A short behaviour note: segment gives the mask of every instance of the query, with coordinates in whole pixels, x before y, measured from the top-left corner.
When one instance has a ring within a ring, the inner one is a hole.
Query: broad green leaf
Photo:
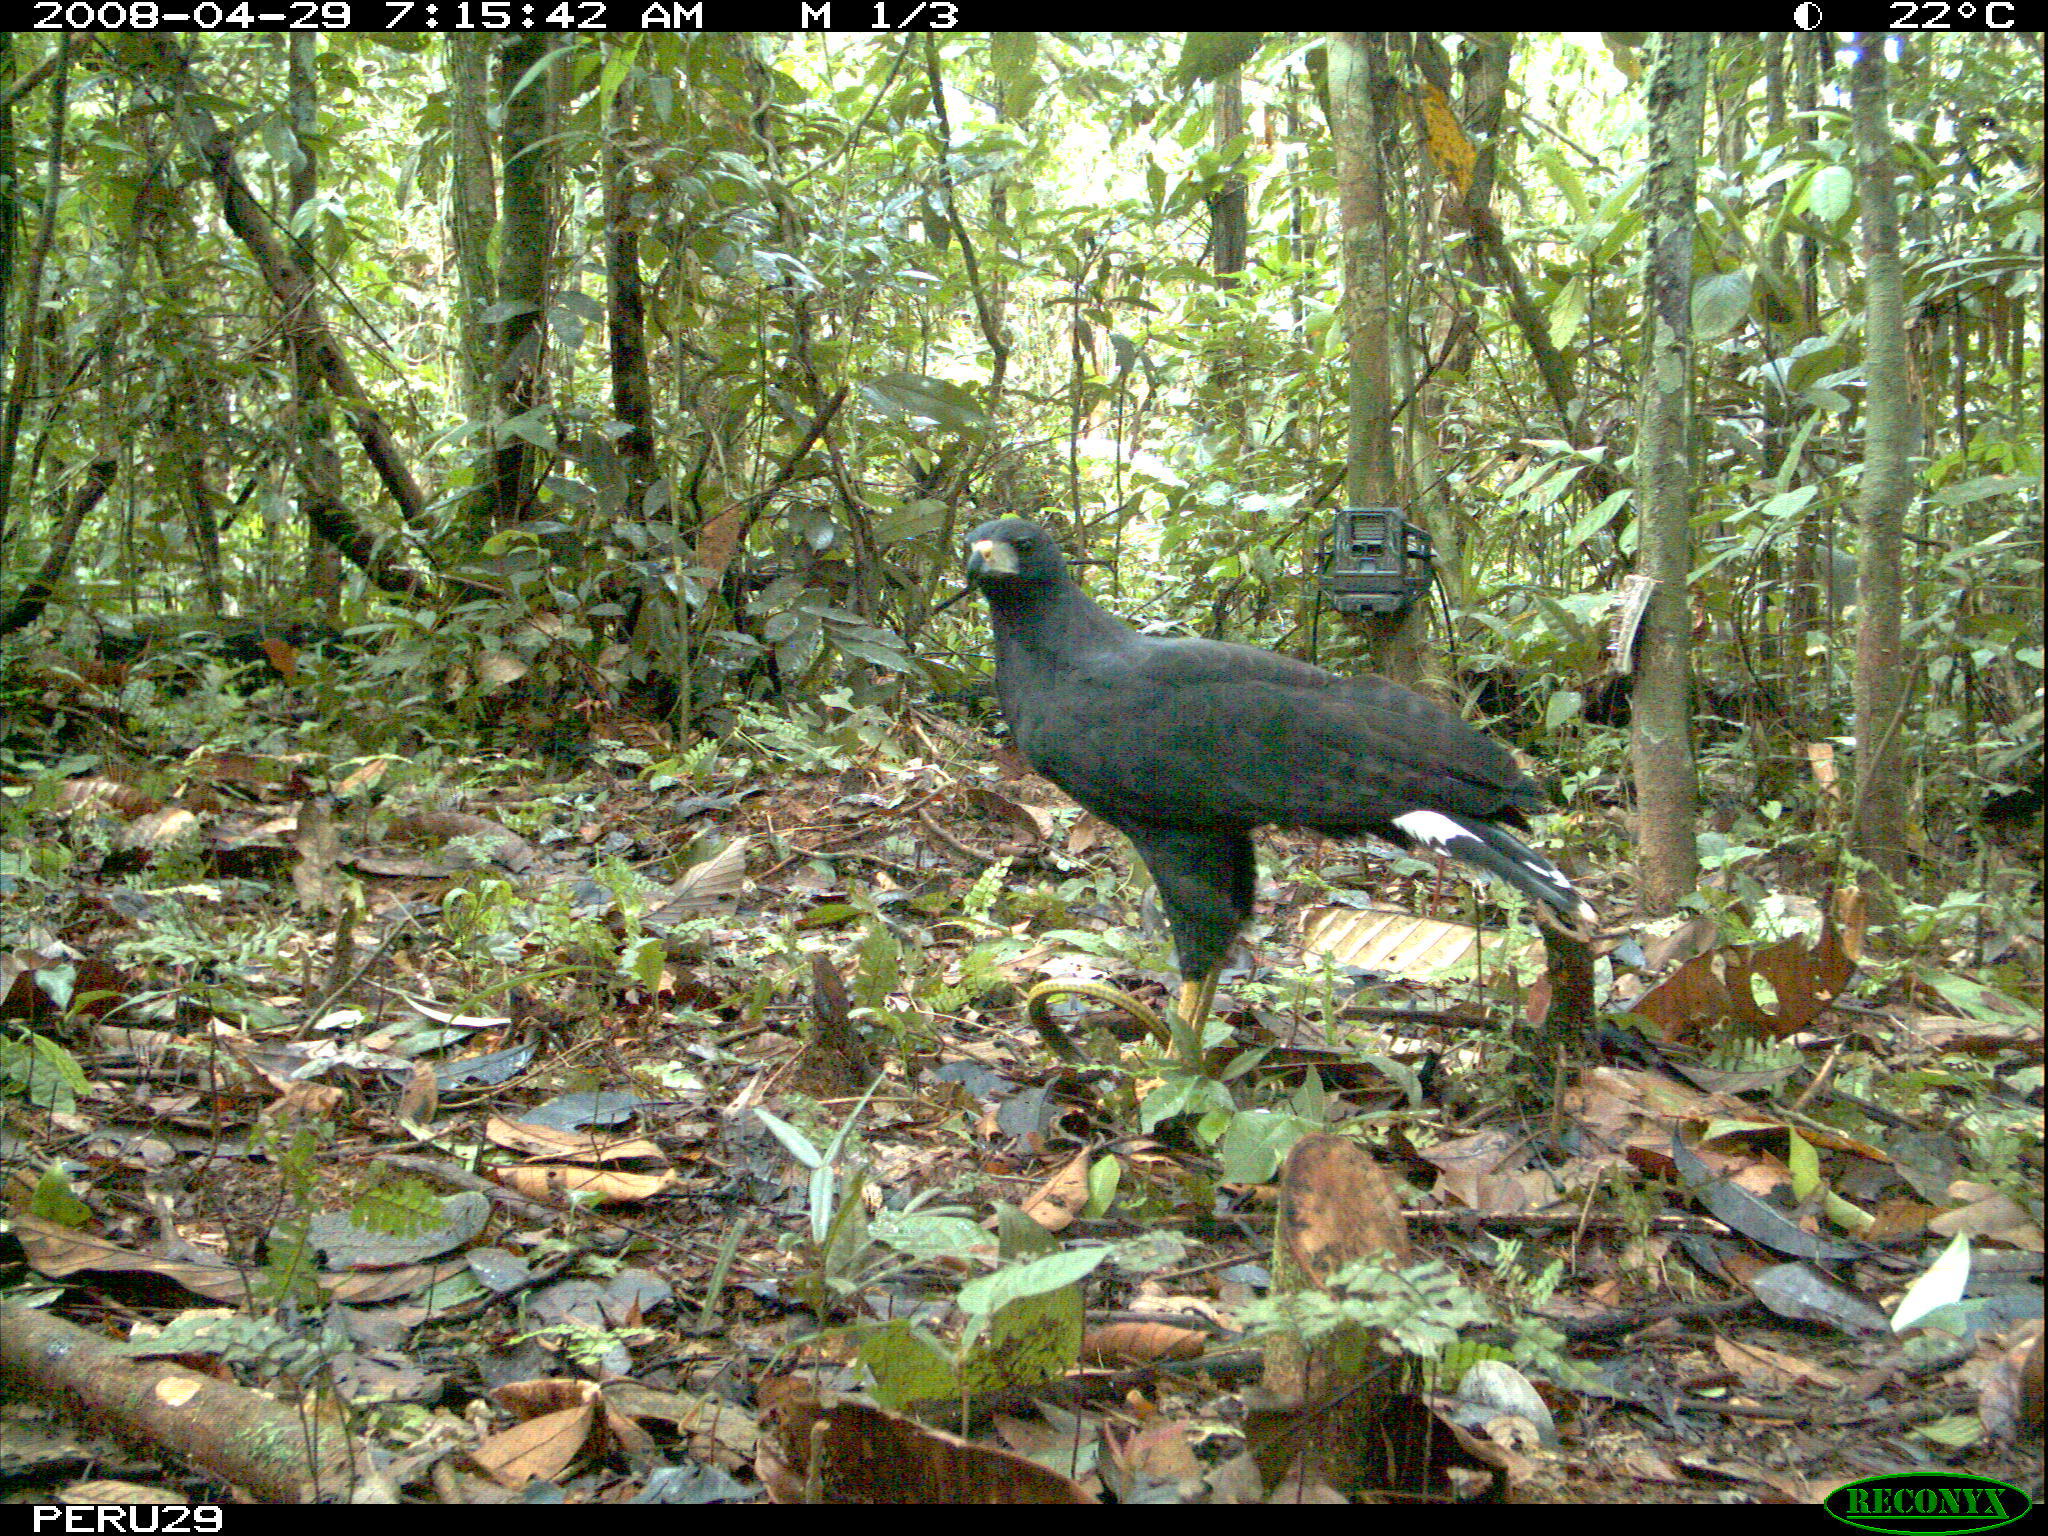
[[[1580,716],[1583,703],[1582,697],[1576,689],[1560,688],[1551,693],[1546,703],[1545,714],[1545,729],[1553,732]]]
[[[1255,32],[1192,32],[1184,35],[1182,50],[1174,72],[1174,82],[1183,88],[1193,85],[1211,83],[1248,62],[1257,51],[1263,34]]]
[[[877,1398],[888,1408],[900,1409],[913,1402],[955,1399],[959,1394],[959,1384],[952,1357],[945,1347],[927,1331],[905,1319],[896,1319],[859,1330],[858,1361],[871,1377]]]
[[[876,1212],[870,1221],[869,1237],[895,1251],[917,1259],[963,1256],[989,1246],[989,1234],[976,1222],[964,1217],[917,1213],[900,1213],[885,1210]]]
[[[1549,337],[1553,345],[1561,348],[1568,347],[1577,337],[1585,321],[1587,310],[1587,293],[1583,278],[1575,274],[1551,304],[1548,325]]]
[[[970,1315],[986,1316],[1022,1297],[1043,1295],[1074,1284],[1094,1270],[1110,1252],[1100,1245],[1070,1249],[1003,1269],[968,1282],[957,1295],[956,1304]]]
[[[1696,340],[1706,342],[1721,340],[1738,329],[1747,316],[1752,296],[1752,279],[1750,273],[1746,270],[1706,277],[1694,285],[1691,302],[1692,323]]]
[[[991,1392],[1033,1387],[1065,1375],[1077,1362],[1085,1320],[1079,1287],[1070,1284],[1049,1292],[1016,1298],[996,1311],[960,1363],[961,1386],[969,1392]]]
[[[1251,1184],[1270,1181],[1294,1143],[1317,1128],[1312,1122],[1295,1115],[1265,1110],[1247,1110],[1233,1115],[1217,1149],[1221,1164],[1220,1177],[1226,1183]]]
[[[959,385],[945,380],[909,373],[878,375],[861,383],[860,388],[882,414],[923,417],[949,429],[966,434],[977,434],[985,430],[989,420],[973,395]]]
[[[1791,1131],[1787,1162],[1793,1196],[1802,1204],[1810,1198],[1819,1187],[1821,1178],[1817,1151],[1813,1145],[1796,1131]]]
[[[646,936],[628,945],[621,956],[620,966],[621,972],[637,981],[650,993],[658,989],[666,957],[663,943],[658,937]]]
[[[812,1170],[821,1167],[824,1161],[823,1156],[802,1132],[765,1109],[755,1106],[753,1113],[803,1166]]]
[[[1817,171],[1805,189],[1805,207],[1818,218],[1829,225],[1835,224],[1848,212],[1853,202],[1855,189],[1853,175],[1845,166],[1827,165]]]
[[[1189,1074],[1178,1074],[1168,1078],[1147,1096],[1140,1107],[1140,1129],[1147,1134],[1165,1120],[1181,1114],[1198,1114],[1209,1111],[1231,1112],[1236,1108],[1227,1088],[1214,1080]]]

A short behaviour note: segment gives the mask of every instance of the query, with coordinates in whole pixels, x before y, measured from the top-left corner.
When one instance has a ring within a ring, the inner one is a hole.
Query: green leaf
[[[1311,1122],[1299,1116],[1264,1110],[1247,1110],[1233,1115],[1217,1149],[1221,1164],[1220,1178],[1227,1183],[1254,1184],[1270,1181],[1289,1149],[1303,1136],[1317,1129]]]
[[[0,1087],[9,1092],[21,1092],[36,1106],[68,1114],[75,1109],[78,1096],[88,1091],[89,1081],[77,1061],[63,1046],[45,1036],[31,1035],[24,1040],[17,1036],[0,1036]]]
[[[903,651],[850,636],[840,632],[828,630],[827,635],[832,646],[840,652],[886,670],[906,673],[913,670],[913,663]]]
[[[860,1329],[857,1358],[872,1380],[876,1397],[887,1407],[898,1410],[913,1402],[957,1399],[960,1385],[951,1355],[929,1332],[905,1319],[897,1319]]]
[[[1121,1165],[1115,1156],[1105,1156],[1096,1160],[1090,1167],[1088,1175],[1089,1198],[1083,1214],[1092,1219],[1099,1219],[1107,1215],[1120,1185]]]
[[[921,1260],[945,1257],[962,1257],[989,1246],[990,1235],[976,1222],[964,1217],[917,1213],[901,1213],[884,1210],[875,1213],[870,1222],[869,1237],[897,1252]]]
[[[1211,1079],[1193,1075],[1177,1074],[1169,1077],[1143,1101],[1140,1111],[1141,1130],[1148,1133],[1165,1120],[1181,1114],[1198,1114],[1214,1110],[1230,1114],[1236,1107],[1226,1086]]]
[[[1691,317],[1696,340],[1702,342],[1716,341],[1730,335],[1739,328],[1748,314],[1752,295],[1752,276],[1747,270],[1705,277],[1694,285],[1691,301]]]
[[[1768,521],[1783,521],[1796,515],[1812,502],[1820,488],[1809,484],[1790,491],[1777,493],[1770,497],[1759,510],[1759,516]]]
[[[809,910],[796,919],[794,926],[798,932],[835,926],[862,915],[861,909],[853,904],[842,902],[828,902]]]
[[[647,936],[628,944],[622,953],[620,963],[621,972],[635,980],[650,994],[658,989],[666,959],[664,945],[658,937]]]
[[[1555,146],[1547,144],[1535,149],[1533,158],[1568,202],[1575,218],[1583,222],[1591,217],[1591,209],[1582,179]]]
[[[78,1199],[73,1192],[67,1174],[60,1164],[51,1163],[35,1185],[29,1201],[29,1211],[33,1216],[71,1228],[83,1228],[92,1218],[92,1210]]]
[[[1968,978],[1953,973],[1922,971],[1919,978],[1931,987],[1962,1015],[1989,1022],[2040,1024],[2040,1011],[2015,998]]]
[[[883,922],[870,922],[860,949],[851,993],[854,1006],[874,1010],[883,1008],[901,979],[900,947],[892,931]]]
[[[842,1278],[851,1277],[869,1243],[869,1232],[863,1195],[865,1176],[857,1167],[848,1175],[845,1189],[819,1244],[824,1271],[827,1275]],[[829,1167],[813,1173],[814,1195],[821,1178],[829,1177],[832,1171]],[[815,1231],[821,1208],[815,1205],[811,1213]]]
[[[1577,337],[1584,323],[1587,312],[1587,291],[1582,276],[1574,275],[1551,304],[1548,324],[1549,338],[1553,345],[1560,348],[1568,347]]]
[[[1815,1147],[1796,1131],[1791,1131],[1787,1162],[1794,1199],[1804,1203],[1820,1185],[1819,1159]]]
[[[810,1169],[820,1168],[825,1161],[823,1156],[802,1132],[765,1109],[755,1106],[753,1113],[803,1166]]]
[[[557,443],[548,411],[536,409],[508,419],[501,423],[497,435],[497,440],[502,446],[515,436],[547,452],[556,452]]]
[[[1839,222],[1852,206],[1855,191],[1853,175],[1845,166],[1829,165],[1817,171],[1805,189],[1805,208],[1817,218],[1830,225]]]
[[[1000,1257],[1007,1262],[1030,1260],[1062,1251],[1062,1245],[1056,1235],[1048,1231],[1019,1207],[1008,1202],[998,1201],[996,1205],[997,1235]]]
[[[944,528],[947,511],[946,503],[934,498],[917,498],[877,517],[872,528],[876,544],[887,547],[919,536],[938,533]]]
[[[971,1392],[991,1392],[1033,1387],[1064,1375],[1076,1364],[1084,1325],[1082,1301],[1078,1287],[1069,1285],[1050,1292],[1017,1298],[1003,1306],[990,1319],[985,1333],[975,1340],[959,1368],[962,1388]]]
[[[1185,35],[1181,55],[1174,72],[1174,82],[1183,89],[1191,85],[1211,83],[1246,63],[1256,54],[1263,35],[1256,32],[1192,32]]]
[[[1561,688],[1552,692],[1547,700],[1545,712],[1545,727],[1547,731],[1555,731],[1580,716],[1583,703],[1582,697],[1577,690]]]
[[[1943,1253],[1923,1275],[1910,1286],[1896,1307],[1891,1324],[1895,1334],[1925,1321],[1940,1308],[1950,1306],[1962,1300],[1971,1270],[1970,1246],[1967,1233],[1957,1232]]]
[[[1026,120],[1043,87],[1043,82],[1034,67],[1037,53],[1037,34],[1030,32],[996,32],[991,39],[991,72],[1001,87],[1001,109],[1003,117],[1009,122],[1020,123]]]
[[[1094,1270],[1109,1254],[1108,1248],[1099,1245],[1070,1249],[1006,1268],[968,1282],[957,1295],[956,1304],[970,1315],[987,1316],[1016,1300],[1030,1296],[1043,1295],[1074,1284]]]
[[[1580,516],[1566,536],[1565,541],[1566,548],[1578,548],[1597,533],[1606,530],[1628,501],[1632,493],[1627,488],[1613,493]]]
[[[909,373],[894,373],[866,379],[859,386],[872,405],[884,415],[922,417],[962,434],[979,434],[987,429],[988,418],[976,398],[960,385],[941,379]]]

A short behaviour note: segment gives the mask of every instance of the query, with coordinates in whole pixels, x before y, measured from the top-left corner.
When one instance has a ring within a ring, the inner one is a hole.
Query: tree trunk
[[[1637,794],[1639,907],[1645,916],[1665,913],[1694,888],[1698,874],[1695,825],[1697,777],[1691,742],[1689,538],[1694,482],[1688,449],[1693,363],[1691,307],[1696,159],[1703,124],[1706,48],[1705,33],[1659,34],[1648,85],[1650,160],[1647,182],[1643,384],[1635,461],[1639,524],[1638,571],[1655,582],[1642,626],[1635,670],[1631,747]]]
[[[1387,68],[1379,41],[1364,34],[1331,34],[1328,69],[1333,138],[1336,151],[1349,361],[1346,497],[1353,506],[1393,505],[1398,492],[1392,441],[1392,400],[1389,346],[1388,214],[1384,173],[1383,135],[1389,126],[1375,87]],[[1407,686],[1419,682],[1428,609],[1418,602],[1400,615],[1365,615],[1362,621],[1374,670]]]
[[[1850,82],[1865,251],[1866,426],[1864,463],[1857,509],[1860,536],[1857,582],[1858,621],[1855,678],[1856,775],[1850,846],[1868,865],[1863,884],[1874,918],[1891,911],[1892,893],[1886,888],[1906,875],[1907,777],[1901,730],[1908,702],[1902,663],[1900,570],[1903,512],[1911,491],[1907,460],[1913,423],[1903,318],[1903,290],[1883,56],[1884,34],[1860,34]]]

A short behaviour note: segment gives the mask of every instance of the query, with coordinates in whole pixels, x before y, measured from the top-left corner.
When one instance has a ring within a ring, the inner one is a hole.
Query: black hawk
[[[1460,860],[1494,875],[1576,925],[1591,927],[1597,917],[1563,873],[1514,834],[1545,802],[1508,752],[1440,706],[1383,678],[1345,678],[1295,659],[1238,644],[1136,634],[1075,586],[1053,537],[1030,521],[1007,517],[978,527],[967,540],[967,575],[988,601],[995,636],[997,696],[1015,743],[1032,767],[1130,839],[1153,878],[1172,933],[1181,980],[1180,1016],[1198,1031],[1229,948],[1252,914],[1256,886],[1252,829],[1267,824],[1347,837],[1369,834]]]

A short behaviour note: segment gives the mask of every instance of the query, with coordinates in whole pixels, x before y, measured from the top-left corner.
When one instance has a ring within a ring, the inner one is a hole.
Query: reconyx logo
[[[1839,1487],[1824,1500],[1824,1507],[1842,1522],[1869,1532],[1951,1536],[1994,1529],[2021,1518],[2031,1508],[2027,1494],[2009,1485],[1965,1474],[1909,1473],[1870,1477]]]

